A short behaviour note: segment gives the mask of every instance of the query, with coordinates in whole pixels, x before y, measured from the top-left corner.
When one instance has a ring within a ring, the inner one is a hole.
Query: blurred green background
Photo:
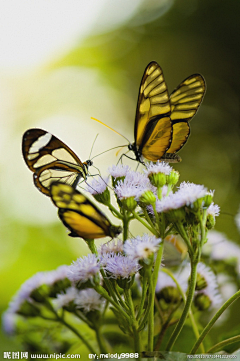
[[[239,48],[240,30],[239,21],[240,1],[225,2],[214,0],[135,0],[131,2],[126,0],[58,1],[37,0],[34,5],[29,1],[17,2],[13,0],[1,4],[0,79],[0,148],[1,152],[0,169],[1,225],[0,229],[1,285],[0,310],[4,311],[13,295],[24,281],[38,271],[51,270],[62,264],[69,264],[79,256],[87,253],[88,249],[81,240],[69,238],[57,217],[55,208],[47,197],[43,196],[33,185],[31,172],[27,169],[21,154],[21,136],[28,128],[39,127],[49,131],[68,144],[84,162],[88,158],[95,136],[100,133],[93,149],[93,156],[115,146],[126,144],[124,139],[94,121],[90,117],[98,118],[133,141],[133,128],[139,85],[144,69],[150,61],[155,60],[162,66],[170,93],[184,78],[194,73],[201,73],[207,81],[207,92],[199,111],[191,124],[191,136],[187,144],[180,153],[183,161],[175,167],[181,173],[180,181],[188,181],[203,184],[210,189],[215,189],[215,201],[221,208],[221,215],[218,219],[216,229],[224,233],[235,242],[240,242],[234,219],[240,203],[239,190],[239,74],[240,52]],[[117,162],[116,150],[95,158],[94,163],[104,176],[107,172],[108,166]],[[20,349],[13,341],[2,335],[5,350]],[[137,165],[131,162],[133,169]]]

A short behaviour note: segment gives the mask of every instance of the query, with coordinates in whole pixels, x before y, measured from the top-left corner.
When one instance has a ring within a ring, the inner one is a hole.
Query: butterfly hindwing
[[[142,155],[149,160],[155,161],[163,155],[170,145],[172,129],[170,116],[171,106],[167,88],[161,67],[155,62],[151,62],[146,68],[143,75],[140,86],[135,121],[135,128],[134,130],[135,142],[133,146],[137,160],[140,160]]]
[[[59,209],[58,214],[63,223],[71,232],[69,235],[73,237],[80,237],[84,239],[91,239],[100,238],[108,236],[113,237],[117,235],[121,232],[121,228],[116,226],[112,225],[105,215],[89,200],[80,192],[76,190],[70,185],[58,182],[53,182],[50,188],[50,192],[52,200],[55,205]]]
[[[174,160],[174,155],[184,146],[187,141],[190,134],[190,127],[188,122],[193,118],[197,111],[203,99],[206,89],[206,84],[204,78],[199,74],[193,74],[187,78],[172,92],[170,96],[171,108],[171,118],[173,130],[172,140],[170,148],[167,150],[166,154],[168,157],[172,156]]]
[[[34,182],[37,188],[43,193],[49,196],[49,191],[52,181],[61,181],[76,186],[80,178],[86,179],[88,166],[91,165],[91,161],[89,161],[82,163],[75,153],[64,143],[52,134],[41,129],[34,128],[26,131],[23,136],[22,147],[22,151],[25,162],[31,171],[34,172]]]

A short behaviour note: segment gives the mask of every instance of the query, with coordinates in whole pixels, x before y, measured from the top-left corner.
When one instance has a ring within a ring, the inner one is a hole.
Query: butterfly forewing
[[[152,139],[155,139],[155,134],[152,138],[151,135],[152,131],[157,127],[156,133],[164,127],[169,128],[168,133],[169,138],[168,145],[171,138],[171,125],[169,117],[171,109],[167,86],[166,85],[161,67],[155,62],[151,62],[145,70],[140,86],[135,121],[135,130],[134,132],[136,145],[143,151],[145,158],[147,153],[146,149],[144,150],[145,145],[149,150],[150,144],[155,144]],[[151,153],[154,153],[153,149]],[[167,146],[165,148],[166,151]],[[147,159],[151,159],[147,157]]]
[[[203,99],[206,90],[206,86],[204,78],[199,74],[194,74],[189,77],[182,82],[170,95],[171,109],[171,119],[174,123],[180,121],[190,121],[197,111]]]
[[[64,143],[52,134],[41,129],[30,129],[23,134],[22,150],[24,159],[30,170],[34,172],[34,182],[37,188],[43,193],[49,196],[49,190],[50,186],[53,181],[61,181],[76,186],[80,178],[86,178],[87,174],[87,162],[82,163],[75,153]]]
[[[65,226],[71,231],[70,236],[88,239],[101,238],[107,236],[113,237],[120,233],[121,229],[111,224],[104,214],[89,200],[81,193],[69,185],[58,182],[53,182],[50,187],[51,197],[53,202],[59,209],[59,216]]]

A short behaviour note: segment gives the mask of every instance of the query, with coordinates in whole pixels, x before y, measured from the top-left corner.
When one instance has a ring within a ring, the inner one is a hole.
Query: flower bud
[[[141,202],[153,205],[156,201],[156,197],[152,191],[145,191],[140,197],[140,202]]]
[[[110,193],[108,188],[106,188],[103,193],[98,193],[93,195],[96,200],[101,203],[105,205],[108,205],[110,202]]]
[[[148,176],[149,179],[152,184],[158,188],[161,187],[166,184],[166,175],[162,173],[150,173]]]
[[[177,288],[173,286],[166,286],[168,287],[164,287],[157,295],[157,298],[160,299],[164,299],[164,301],[168,304],[173,303],[171,304],[175,304],[177,303],[181,300],[181,296]]]
[[[131,211],[136,209],[135,208],[137,207],[137,200],[136,202],[135,197],[132,196],[132,197],[121,199],[122,205],[127,209]]]
[[[166,183],[174,186],[178,181],[180,176],[179,172],[174,170],[173,169],[167,177],[166,175]]]
[[[194,304],[196,308],[200,311],[203,311],[209,309],[210,305],[211,307],[212,302],[208,295],[207,295],[203,293],[198,293],[194,298]]]
[[[207,281],[206,280],[203,275],[202,275],[198,273],[197,274],[197,278],[196,285],[195,289],[199,291],[205,289],[208,285]]]

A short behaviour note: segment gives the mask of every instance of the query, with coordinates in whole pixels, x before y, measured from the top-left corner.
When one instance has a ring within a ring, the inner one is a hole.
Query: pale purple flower
[[[214,220],[216,216],[219,216],[220,212],[220,207],[216,204],[215,204],[212,202],[208,208],[207,211],[207,215],[212,215],[214,218]]]
[[[162,198],[161,200],[157,200],[156,205],[156,209],[157,213],[166,212],[167,212],[174,209],[178,209],[186,205],[186,202],[184,198],[176,192],[176,193],[170,195]]]
[[[96,255],[92,254],[88,254],[88,255],[82,258],[77,259],[77,261],[74,261],[72,265],[69,266],[68,278],[69,278],[71,282],[76,283],[80,282],[85,282],[89,280],[93,280],[94,276],[96,276],[100,270],[100,266],[98,261]]]
[[[46,283],[46,273],[42,272],[39,272],[23,283],[21,287],[14,297],[13,298],[10,303],[7,312],[9,312],[12,314],[17,313],[20,309],[22,305],[25,301],[32,302],[34,301],[31,298],[31,293],[36,289],[42,285]]]
[[[208,192],[206,187],[205,187],[202,185],[200,185],[188,182],[183,182],[182,184],[181,182],[179,189],[175,194],[178,194],[178,196],[181,196],[182,200],[184,200],[186,206],[190,206],[191,205],[198,199],[203,197],[208,194],[213,194],[213,192]]]
[[[141,267],[136,260],[133,259],[129,257],[126,257],[120,254],[108,253],[110,254],[105,255],[104,260],[104,267],[110,277],[115,279],[120,278],[128,278],[136,274]]]
[[[130,184],[132,183],[136,185],[134,186],[144,186],[150,184],[150,182],[148,178],[145,174],[135,171],[130,171],[126,174],[126,178],[123,180],[127,183]]]
[[[148,258],[156,252],[157,252],[161,239],[154,236],[151,236],[145,233],[142,237],[138,236],[135,238],[127,240],[124,244],[124,251],[128,257],[130,257],[137,260],[143,259],[147,259]]]
[[[111,253],[111,252],[115,253],[119,253],[123,252],[123,241],[118,239],[119,240],[112,240],[106,243],[102,244],[99,248],[98,253],[102,256],[107,253]]]
[[[115,192],[120,200],[131,197],[138,198],[140,197],[142,193],[148,190],[152,190],[156,189],[151,184],[148,178],[143,174],[139,172],[129,171],[126,176],[124,180],[125,181],[118,181],[117,185],[115,188]]]
[[[104,178],[100,176],[95,176],[97,177],[92,178],[90,182],[88,180],[88,184],[86,184],[86,191],[93,195],[102,194],[106,189],[108,185],[109,178],[108,176]]]
[[[58,281],[63,280],[66,278],[68,278],[69,266],[65,265],[62,265],[55,270],[43,273],[45,274],[45,284],[50,285],[52,285]]]
[[[78,290],[74,287],[70,287],[66,289],[66,293],[63,293],[57,294],[57,298],[53,300],[53,303],[56,309],[59,309],[69,305],[72,302],[74,302],[78,295]]]
[[[125,177],[127,174],[131,169],[128,165],[124,165],[118,164],[120,165],[113,165],[107,169],[111,176],[113,176],[115,178]]]
[[[145,172],[147,175],[148,176],[151,174],[156,174],[161,173],[167,175],[171,174],[172,168],[168,163],[162,162],[159,161],[159,160],[155,163],[151,162],[146,164],[146,168]]]
[[[118,198],[121,200],[132,197],[134,197],[134,199],[137,195],[139,190],[134,183],[129,183],[131,184],[122,181],[118,181],[117,185],[115,188],[115,192]]]
[[[14,334],[16,330],[16,326],[17,316],[16,314],[11,312],[8,310],[2,314],[2,328],[4,332],[8,335],[12,335]]]
[[[178,209],[185,206],[192,206],[194,202],[208,194],[210,194],[204,186],[200,185],[195,185],[197,184],[183,182],[180,186],[178,191],[174,193],[164,197],[160,200],[156,202],[156,209],[158,213],[165,212],[167,212],[171,210]]]
[[[101,297],[95,290],[91,288],[89,288],[79,291],[77,298],[75,299],[75,303],[79,309],[83,309],[84,312],[87,313],[90,311],[101,310],[105,303],[105,301]]]

